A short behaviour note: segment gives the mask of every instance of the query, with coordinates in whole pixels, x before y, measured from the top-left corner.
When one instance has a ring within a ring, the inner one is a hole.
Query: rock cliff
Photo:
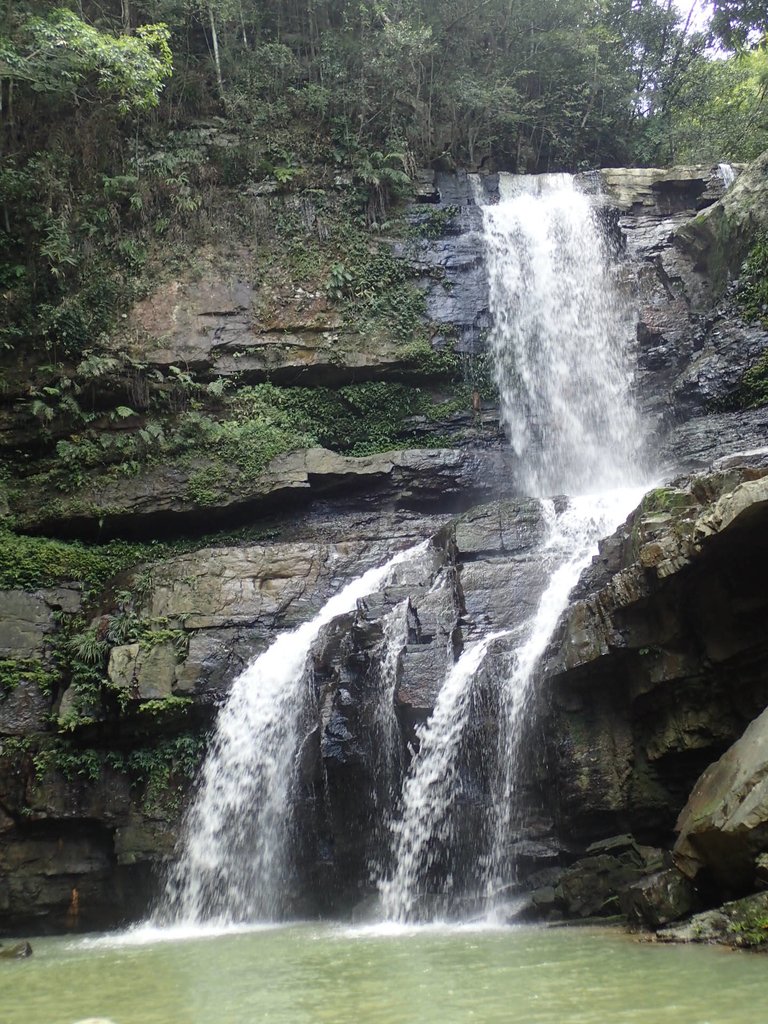
[[[401,771],[454,656],[490,629],[515,629],[544,589],[535,550],[543,531],[541,506],[518,492],[515,457],[504,445],[483,350],[489,317],[478,213],[467,176],[423,173],[408,216],[419,232],[387,243],[423,300],[418,316],[430,329],[426,353],[338,312],[325,287],[294,272],[264,274],[249,250],[206,251],[129,312],[130,338],[113,338],[114,349],[157,378],[178,420],[209,386],[284,389],[255,392],[259,404],[321,388],[359,412],[359,385],[383,382],[413,391],[391,436],[408,447],[358,454],[322,446],[303,420],[278,451],[267,447],[245,465],[226,447],[212,474],[214,448],[243,410],[217,411],[209,449],[105,470],[84,464],[54,499],[49,465],[21,471],[7,501],[16,529],[0,604],[0,931],[58,930],[112,925],[145,912],[162,861],[171,858],[185,799],[200,761],[211,719],[236,673],[280,631],[304,622],[349,579],[420,539],[431,538],[432,556],[421,577],[402,580],[325,629],[313,655],[314,726],[302,747],[300,817],[303,824],[297,904],[310,912],[349,909],[367,892],[371,860],[383,855],[381,808],[388,784],[370,741],[387,615],[402,604],[405,634],[395,671]],[[627,912],[657,926],[725,896],[743,896],[762,878],[766,820],[754,736],[768,700],[764,583],[767,567],[768,470],[762,457],[736,454],[766,447],[766,407],[743,409],[743,379],[767,351],[768,334],[758,323],[744,324],[727,282],[763,225],[765,158],[725,194],[714,169],[610,170],[584,179],[603,211],[627,305],[638,311],[636,388],[649,429],[641,445],[661,480],[586,571],[540,669],[536,753],[525,770],[529,812],[513,839],[530,898],[524,913],[552,918]],[[488,794],[480,750],[495,739],[492,673],[505,670],[503,643],[490,665],[474,728],[478,755],[466,765],[467,821]],[[147,413],[135,421],[105,416],[98,427],[102,449],[161,441]],[[0,427],[9,450],[23,443],[19,418],[7,410]],[[119,374],[104,384],[113,401],[126,398],[127,378]],[[317,209],[288,209],[316,234]],[[738,844],[738,872],[721,866],[730,842]],[[255,197],[254,210],[267,221],[278,204]],[[104,548],[46,538],[114,539]],[[285,427],[272,405],[261,430]],[[481,408],[472,410],[471,387],[483,390]],[[41,455],[36,442],[26,449],[30,466]]]

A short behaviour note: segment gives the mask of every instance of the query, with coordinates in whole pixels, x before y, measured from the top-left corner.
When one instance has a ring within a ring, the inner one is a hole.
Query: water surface
[[[0,962],[0,1023],[5,1024],[69,1024],[85,1016],[106,1016],[118,1024],[456,1024],[463,1022],[535,1024],[758,1024],[768,999],[768,960],[764,957],[705,947],[670,947],[639,943],[615,930],[563,929],[377,928],[346,929],[339,926],[303,924],[207,937],[160,941],[149,932],[125,941],[111,935],[100,939],[40,939],[34,943],[35,955],[27,961]]]

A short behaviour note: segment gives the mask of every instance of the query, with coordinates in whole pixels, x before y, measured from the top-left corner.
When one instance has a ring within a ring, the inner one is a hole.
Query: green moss
[[[640,507],[641,513],[650,514],[661,512],[673,512],[683,510],[695,504],[694,496],[687,491],[683,491],[673,488],[657,488],[650,491],[644,496]]]
[[[768,351],[744,374],[738,393],[738,406],[742,408],[758,407],[768,403]]]

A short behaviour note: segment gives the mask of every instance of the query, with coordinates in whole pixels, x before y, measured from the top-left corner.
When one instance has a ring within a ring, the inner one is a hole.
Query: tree
[[[739,49],[758,42],[768,34],[768,7],[764,0],[714,0],[714,9],[711,21],[711,29],[715,37],[728,49]]]
[[[75,105],[96,102],[113,104],[119,113],[125,114],[155,106],[165,82],[172,72],[172,54],[168,44],[169,32],[165,25],[141,25],[130,35],[117,36],[98,30],[67,9],[59,8],[44,17],[30,14],[18,20],[10,36],[0,37],[0,79],[12,84],[17,82],[34,91],[53,94]]]

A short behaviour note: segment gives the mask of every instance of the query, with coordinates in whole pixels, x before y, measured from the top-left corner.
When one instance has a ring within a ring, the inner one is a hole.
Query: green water
[[[145,934],[141,943],[116,945],[114,938],[84,940],[48,939],[34,942],[35,955],[27,961],[0,962],[0,1024],[68,1024],[88,1016],[104,1016],[118,1024],[453,1024],[460,1022],[548,1024],[764,1024],[768,1021],[768,958],[703,947],[664,947],[641,943],[611,930],[518,928],[505,930],[431,929],[400,933],[307,924],[213,937],[157,942]]]

